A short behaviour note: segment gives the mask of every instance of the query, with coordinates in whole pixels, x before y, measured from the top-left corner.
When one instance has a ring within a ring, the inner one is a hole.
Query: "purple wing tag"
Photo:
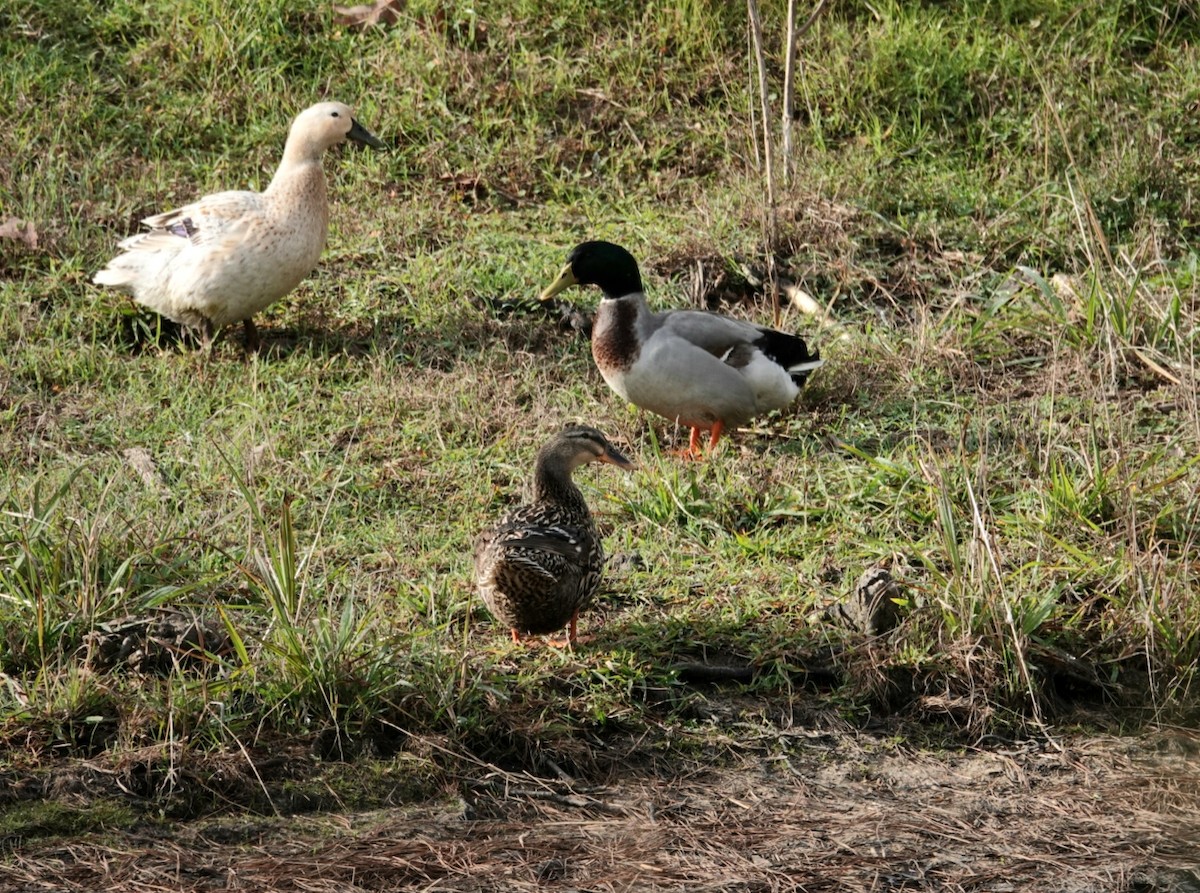
[[[168,231],[178,236],[185,238],[190,238],[198,231],[198,227],[194,223],[191,218],[183,218],[168,227]]]

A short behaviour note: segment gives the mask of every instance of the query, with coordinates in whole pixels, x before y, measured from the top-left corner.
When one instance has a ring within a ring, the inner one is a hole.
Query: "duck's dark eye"
[[[338,111],[333,111],[332,113],[331,111],[331,116],[336,118],[341,116],[340,115]]]

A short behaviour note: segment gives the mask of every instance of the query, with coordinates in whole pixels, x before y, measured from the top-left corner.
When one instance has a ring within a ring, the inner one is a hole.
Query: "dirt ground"
[[[794,732],[736,768],[693,767],[671,778],[630,771],[613,773],[603,784],[583,784],[560,771],[550,778],[485,769],[437,803],[361,812],[261,817],[241,813],[149,831],[91,834],[72,840],[10,841],[0,861],[0,891],[338,891],[857,891],[1200,891],[1200,733],[1176,730],[1139,738],[1089,737],[1051,745],[1026,742],[934,754],[909,751],[866,736]]]

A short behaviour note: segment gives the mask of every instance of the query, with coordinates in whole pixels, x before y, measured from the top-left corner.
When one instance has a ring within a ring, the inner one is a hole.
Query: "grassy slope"
[[[620,240],[642,258],[656,302],[681,305],[697,258],[725,297],[745,296],[737,260],[762,259],[763,190],[755,169],[742,10],[700,0],[659,5],[517,0],[480,18],[464,4],[411,3],[395,26],[361,31],[337,24],[326,4],[260,2],[237,14],[217,0],[186,5],[19,2],[0,13],[0,95],[11,97],[0,147],[0,213],[36,223],[37,250],[0,239],[0,599],[0,704],[9,740],[84,751],[171,739],[201,746],[325,728],[427,730],[485,754],[569,739],[582,731],[690,721],[658,704],[672,661],[711,654],[755,662],[768,713],[831,704],[852,717],[886,708],[979,729],[1050,712],[1072,697],[1109,694],[1172,710],[1194,703],[1200,412],[1196,400],[1195,224],[1197,35],[1182,6],[995,2],[967,14],[935,4],[840,4],[802,41],[795,184],[781,191],[779,262],[833,313],[828,326],[789,314],[830,360],[792,411],[764,421],[704,466],[684,466],[657,453],[677,433],[613,399],[593,369],[585,345],[539,314],[498,314],[493,303],[531,298],[585,235]],[[139,218],[208,190],[266,184],[291,114],[325,95],[343,99],[396,148],[384,155],[341,151],[327,161],[336,201],[329,248],[318,272],[265,316],[268,354],[247,365],[231,338],[211,364],[190,351],[134,345],[155,322],[88,280]],[[547,432],[579,418],[622,438],[643,463],[637,474],[583,473],[613,553],[638,553],[646,567],[613,574],[604,604],[588,621],[598,641],[575,655],[510,649],[468,589],[469,543],[479,526],[514,499]],[[190,605],[233,631],[241,649],[161,677],[81,669],[89,630],[160,604]],[[819,612],[876,561],[890,561],[907,601],[903,625],[888,643],[864,643],[830,628]],[[834,698],[802,693],[800,666],[842,645]],[[148,486],[129,460],[131,447],[148,451],[159,484]],[[764,305],[737,299],[733,311],[769,319]],[[778,47],[780,9],[770,7],[768,45]],[[278,534],[293,523],[296,560]]]

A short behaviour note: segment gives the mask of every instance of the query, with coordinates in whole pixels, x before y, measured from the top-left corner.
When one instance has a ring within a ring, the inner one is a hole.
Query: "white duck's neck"
[[[285,155],[266,190],[266,194],[277,196],[288,196],[289,200],[319,203],[323,208],[327,198],[326,180],[319,156],[315,159],[302,156],[292,158],[285,149]]]
[[[320,192],[324,194],[324,175],[322,165],[322,158],[325,148],[312,139],[293,132],[286,141],[282,158],[267,191],[280,188],[287,184],[295,183],[303,188],[312,188],[316,181],[320,181]],[[314,181],[311,186],[308,181]]]

